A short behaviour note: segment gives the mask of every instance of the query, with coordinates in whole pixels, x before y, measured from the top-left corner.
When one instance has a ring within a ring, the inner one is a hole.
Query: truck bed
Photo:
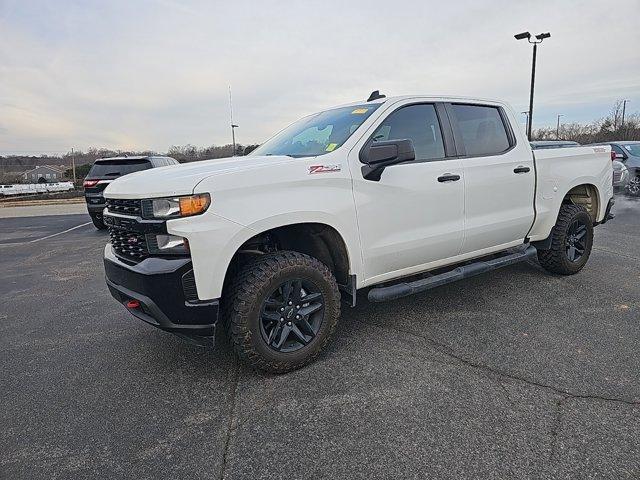
[[[584,202],[587,210],[593,209],[593,216],[596,222],[601,222],[604,217],[608,199],[613,195],[613,174],[610,150],[608,146],[561,148],[533,150],[536,171],[535,220],[528,236],[531,241],[539,241],[548,237],[555,222],[560,205],[565,195],[578,185],[594,185],[596,194],[600,191],[603,198],[589,199]]]

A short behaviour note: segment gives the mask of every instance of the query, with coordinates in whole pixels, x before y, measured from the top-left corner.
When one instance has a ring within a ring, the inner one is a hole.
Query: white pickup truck
[[[323,111],[298,120],[246,156],[151,169],[119,178],[106,188],[104,218],[111,235],[104,252],[107,285],[113,296],[135,316],[151,324],[201,344],[211,344],[219,318],[226,328],[237,353],[255,367],[272,372],[284,372],[303,366],[315,358],[326,345],[340,315],[340,300],[354,306],[357,290],[367,287],[369,301],[391,300],[536,256],[543,267],[554,274],[576,274],[586,263],[593,244],[593,227],[608,220],[613,202],[611,154],[608,146],[566,148],[532,151],[513,111],[503,102],[468,98],[419,96],[386,98],[375,91],[368,100]]]

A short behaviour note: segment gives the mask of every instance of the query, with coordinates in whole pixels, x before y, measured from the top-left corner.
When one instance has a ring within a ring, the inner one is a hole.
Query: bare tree
[[[611,141],[628,140],[640,140],[640,115],[636,113],[625,116],[625,121],[623,126],[622,121],[622,116],[623,100],[617,100],[614,104],[608,116],[590,123],[585,124],[573,123],[566,123],[560,126],[559,133],[560,139],[575,141],[581,144],[587,144]],[[534,130],[532,137],[535,140],[557,140],[556,127],[547,127]]]

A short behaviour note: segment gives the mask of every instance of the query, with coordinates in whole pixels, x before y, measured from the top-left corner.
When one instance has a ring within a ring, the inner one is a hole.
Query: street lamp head
[[[529,39],[531,36],[532,35],[528,32],[525,32],[521,33],[514,35],[515,39],[520,40],[525,39]]]
[[[541,41],[545,39],[545,38],[549,38],[551,36],[549,32],[545,32],[547,33],[543,33],[536,35],[536,38]]]
[[[235,124],[232,124],[231,127],[234,128],[238,128],[239,126]]]

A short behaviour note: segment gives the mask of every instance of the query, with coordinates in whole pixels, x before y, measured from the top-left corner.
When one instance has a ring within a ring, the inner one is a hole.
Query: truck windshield
[[[381,104],[381,103],[350,106],[325,111],[302,118],[272,138],[250,153],[250,155],[284,155],[294,157],[305,157],[322,155],[333,151],[341,146],[351,135]]]

